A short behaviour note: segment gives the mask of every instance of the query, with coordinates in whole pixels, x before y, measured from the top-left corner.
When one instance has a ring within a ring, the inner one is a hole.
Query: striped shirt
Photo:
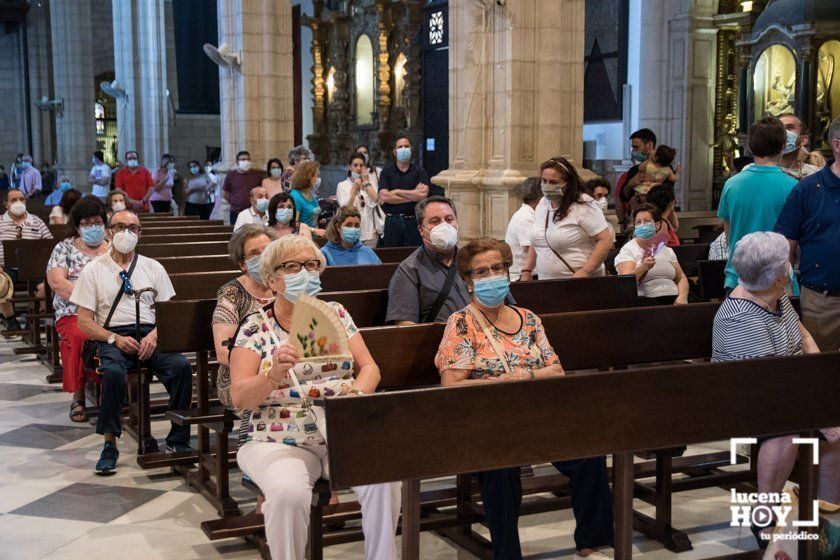
[[[21,225],[16,224],[8,212],[0,215],[0,242],[4,241],[22,239],[28,240],[41,239],[52,239],[53,237],[46,224],[38,217],[27,212],[25,219]],[[5,266],[5,263],[2,243],[0,243],[0,267]]]
[[[772,313],[750,300],[728,297],[717,312],[713,324],[713,343],[712,362],[718,362],[777,356],[789,356],[803,353],[803,340],[799,325],[799,318],[787,296],[783,295],[779,302],[779,313]]]

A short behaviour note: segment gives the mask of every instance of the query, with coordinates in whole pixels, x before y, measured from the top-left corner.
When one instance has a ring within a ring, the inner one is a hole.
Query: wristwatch
[[[111,345],[113,345],[115,342],[117,336],[115,333],[111,333],[109,337],[107,339],[107,343]]]

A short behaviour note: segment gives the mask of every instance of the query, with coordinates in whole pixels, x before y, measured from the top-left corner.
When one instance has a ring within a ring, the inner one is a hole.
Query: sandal
[[[87,411],[84,401],[73,401],[71,404],[71,409],[69,415],[71,421],[80,423],[88,421]]]

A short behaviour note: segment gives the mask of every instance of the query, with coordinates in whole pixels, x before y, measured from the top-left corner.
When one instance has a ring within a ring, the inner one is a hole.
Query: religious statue
[[[737,154],[737,130],[734,116],[730,114],[725,117],[721,130],[718,142],[713,145],[713,148],[720,148],[722,168],[724,177],[729,177],[735,170],[734,160]]]
[[[821,49],[819,53],[817,79],[816,115],[819,125],[818,129],[823,131],[825,137],[824,140],[827,144],[827,134],[830,123],[832,119],[831,94],[831,87],[833,83],[835,60],[834,55],[824,51]]]
[[[790,79],[786,83],[783,79],[781,71],[777,70],[774,75],[774,79],[769,91],[766,106],[766,112],[773,116],[779,116],[788,113],[795,113],[794,108],[795,74],[792,74]]]

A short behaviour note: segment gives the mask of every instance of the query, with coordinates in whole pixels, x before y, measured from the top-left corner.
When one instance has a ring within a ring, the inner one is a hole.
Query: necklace
[[[500,328],[491,320],[489,318],[480,307],[476,305],[475,307],[479,310],[482,315],[490,324],[493,328],[502,333],[509,336],[513,336],[520,332],[523,326],[523,320],[522,316],[518,313],[516,313],[519,319],[519,326],[517,330],[513,332],[509,332],[505,331]],[[506,303],[505,308],[509,307]],[[501,316],[501,312],[499,315]]]

